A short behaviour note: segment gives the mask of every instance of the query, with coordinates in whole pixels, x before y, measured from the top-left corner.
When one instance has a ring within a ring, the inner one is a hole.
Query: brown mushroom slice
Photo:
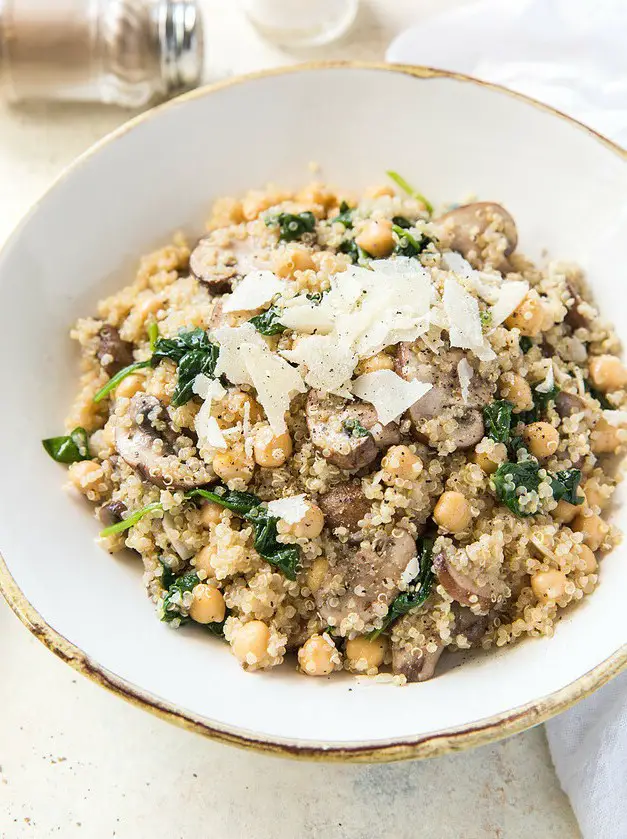
[[[569,306],[564,321],[574,330],[581,328],[590,328],[590,319],[579,310],[580,305],[585,302],[581,296],[571,283],[567,283],[568,292],[573,299],[573,303]]]
[[[433,384],[432,388],[408,410],[408,414],[420,438],[424,438],[423,428],[426,421],[442,415],[447,411],[457,422],[457,427],[451,437],[458,449],[466,449],[475,445],[482,439],[485,430],[481,408],[490,401],[492,394],[492,386],[476,372],[470,382],[467,402],[463,402],[457,370],[457,365],[466,356],[461,350],[452,349],[447,352],[445,358],[450,364],[449,370],[443,370],[435,364],[427,364],[420,361],[414,352],[412,344],[402,343],[397,347],[396,364],[396,373],[410,382],[414,379]]]
[[[376,616],[375,605],[380,609],[384,604],[387,608],[398,593],[401,575],[410,561],[416,554],[416,545],[411,535],[406,530],[397,530],[391,535],[376,540],[373,545],[366,545],[359,551],[347,551],[337,559],[336,564],[330,567],[322,584],[314,595],[320,618],[327,624],[343,634],[342,623],[353,615],[367,624],[372,622]]]
[[[97,515],[100,522],[106,527],[110,526],[119,522],[124,518],[124,515],[127,511],[127,507],[125,503],[119,500],[111,501],[99,508]]]
[[[477,644],[484,636],[488,628],[490,620],[488,614],[482,615],[478,615],[472,612],[470,608],[463,606],[457,602],[452,603],[452,610],[455,618],[454,629],[455,634],[464,636],[470,644]]]
[[[98,336],[98,347],[96,351],[96,355],[104,370],[111,376],[133,363],[133,347],[132,343],[125,341],[121,338],[117,328],[106,323],[99,331]]]
[[[452,599],[465,606],[479,606],[482,612],[486,612],[492,607],[492,589],[489,585],[479,586],[467,575],[456,568],[442,551],[433,557],[433,567],[440,583]]]
[[[585,410],[585,402],[578,396],[564,391],[560,391],[555,398],[555,407],[556,411],[561,418],[567,417]]]
[[[512,217],[501,205],[491,202],[477,202],[461,206],[445,214],[433,222],[440,244],[459,253],[476,267],[480,268],[490,265],[497,270],[506,271],[509,267],[507,259],[516,249],[518,242],[518,236],[516,226]],[[500,238],[499,247],[494,247]]]
[[[167,423],[167,412],[161,402],[155,397],[139,393],[132,397],[129,409],[131,426],[118,426],[115,435],[115,442],[117,451],[127,464],[136,469],[148,481],[162,488],[173,489],[192,489],[215,481],[216,477],[210,469],[198,460],[194,464],[194,469],[190,464],[182,462],[173,452],[172,441],[173,434]]]
[[[326,525],[331,529],[340,528],[346,528],[351,534],[359,530],[359,523],[370,510],[372,503],[365,495],[360,484],[355,482],[344,482],[333,487],[326,493],[320,496],[318,503],[325,516]]]
[[[347,471],[356,471],[368,465],[377,458],[379,451],[399,442],[400,432],[397,423],[391,422],[384,426],[379,422],[374,406],[359,402],[349,402],[343,398],[311,390],[306,405],[306,419],[311,440],[329,462]],[[358,425],[369,433],[360,437],[354,432]]]
[[[212,234],[200,239],[190,256],[190,271],[198,280],[207,286],[211,294],[219,295],[231,291],[234,280],[238,279],[253,271],[263,267],[261,258],[257,253],[257,246],[254,240],[248,236],[240,239],[232,239],[227,247],[217,242]]]
[[[436,651],[430,651],[425,647],[392,644],[392,667],[393,673],[405,676],[408,683],[413,683],[427,681],[434,676],[436,667],[445,648],[444,644],[438,644]]]

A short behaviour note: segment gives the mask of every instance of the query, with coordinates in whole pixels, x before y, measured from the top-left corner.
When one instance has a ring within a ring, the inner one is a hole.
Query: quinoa
[[[385,185],[358,197],[315,182],[295,193],[275,186],[216,201],[203,239],[192,247],[180,233],[168,246],[142,258],[134,282],[97,305],[97,315],[80,319],[71,332],[81,351],[77,394],[67,416],[67,430],[86,429],[88,450],[69,455],[69,484],[85,496],[104,526],[99,542],[110,554],[130,548],[144,565],[144,583],[160,618],[173,628],[191,622],[226,641],[247,670],[267,669],[297,656],[302,673],[325,676],[342,669],[399,684],[433,677],[440,656],[448,651],[501,647],[527,636],[552,636],[562,613],[593,592],[600,580],[599,561],[621,538],[607,518],[626,444],[627,372],[617,357],[621,347],[613,329],[600,317],[580,268],[563,262],[536,266],[518,252],[514,221],[499,204],[479,203],[432,215],[418,195],[404,197]],[[381,319],[368,321],[366,296],[328,324],[329,308],[351,285],[373,277],[392,294],[408,273],[429,286],[426,313],[389,328],[385,297],[381,297]],[[384,381],[422,382],[429,390],[389,419],[384,402],[353,398],[355,380]],[[271,277],[280,290],[247,309],[233,310],[228,301],[241,284],[261,288]],[[255,377],[236,343],[227,373],[225,340],[240,335],[261,367],[270,356],[275,365],[265,384]],[[133,369],[109,387],[118,348],[120,358],[132,351]],[[290,382],[284,419],[271,380],[285,376]],[[457,323],[452,295],[463,296],[469,315]],[[323,343],[334,328],[344,356],[331,365],[338,347]],[[518,295],[508,310],[496,317],[508,293]],[[319,356],[305,353],[313,338],[321,339]],[[289,320],[305,310],[321,321]],[[314,377],[339,377],[325,389]],[[360,310],[365,326],[350,334]],[[276,515],[271,503],[290,500]],[[472,318],[479,331],[468,337]]]

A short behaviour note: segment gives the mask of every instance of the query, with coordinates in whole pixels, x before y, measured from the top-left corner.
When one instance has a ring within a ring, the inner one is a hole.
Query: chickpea
[[[312,635],[298,651],[298,660],[301,670],[308,675],[315,676],[326,676],[333,672],[334,668],[334,659],[337,655],[337,651],[334,644],[326,638],[320,635]]]
[[[281,434],[275,436],[269,426],[264,426],[258,430],[255,434],[253,447],[255,460],[258,465],[267,468],[278,467],[284,464],[288,460],[292,453],[293,448],[291,436],[287,431]]]
[[[590,478],[584,485],[584,490],[588,506],[592,508],[598,508],[602,510],[609,504],[609,498],[603,491],[603,489],[597,478]]]
[[[314,593],[319,590],[328,571],[329,565],[328,560],[323,557],[316,558],[307,573],[307,584],[310,590]]]
[[[307,502],[307,510],[299,521],[288,524],[287,531],[297,538],[302,538],[313,539],[319,536],[324,526],[324,515],[318,506],[311,502]]]
[[[457,533],[466,530],[469,526],[472,519],[472,515],[470,505],[466,498],[462,493],[455,491],[445,491],[438,500],[433,511],[433,518],[440,527],[453,533]]]
[[[197,571],[203,571],[208,579],[215,576],[215,572],[212,564],[213,550],[209,545],[206,545],[197,553],[193,561],[193,564]]]
[[[207,501],[204,502],[200,512],[200,520],[203,527],[209,529],[218,524],[221,520],[222,513],[224,508],[215,502]]]
[[[604,392],[613,391],[624,387],[627,383],[627,370],[616,356],[608,355],[603,355],[592,358],[589,362],[589,374],[593,385],[598,389]]]
[[[584,506],[571,504],[563,499],[561,499],[555,508],[551,513],[554,519],[564,524],[570,524],[578,514],[582,512]],[[586,498],[581,488],[578,488],[578,497],[582,498],[584,505],[586,502]]]
[[[490,453],[475,450],[473,454],[473,460],[486,474],[491,475],[496,471],[499,465],[507,459],[507,451],[505,445],[501,443],[497,443],[493,448]]]
[[[528,295],[505,321],[505,326],[509,329],[518,328],[521,335],[529,337],[535,337],[541,332],[544,320],[544,307],[538,296]]]
[[[618,436],[618,429],[609,423],[602,417],[596,424],[591,434],[590,442],[592,451],[596,454],[602,454],[614,452],[618,449],[621,443]]]
[[[300,191],[297,195],[297,200],[307,205],[319,205],[327,209],[337,204],[338,200],[337,195],[323,184],[319,182],[312,182]]]
[[[101,465],[94,461],[90,460],[76,462],[70,465],[68,472],[69,478],[73,485],[81,492],[85,494],[94,489],[97,484],[103,479],[103,471]]]
[[[543,572],[538,572],[531,577],[531,587],[536,597],[541,601],[545,603],[556,601],[563,597],[566,591],[567,577],[563,572],[556,570],[550,570]]]
[[[382,461],[382,467],[393,479],[413,480],[419,475],[422,470],[423,466],[421,459],[415,454],[411,450],[408,446],[402,445],[397,445],[389,448]]]
[[[500,392],[502,397],[513,404],[515,413],[530,410],[533,406],[533,400],[531,388],[529,384],[523,377],[515,373],[513,374],[506,374],[500,378]]]
[[[355,240],[358,246],[362,248],[371,256],[377,258],[382,258],[388,256],[394,248],[396,243],[392,231],[392,222],[385,219],[379,220],[372,220],[368,222],[357,236]]]
[[[578,548],[579,555],[583,562],[582,572],[586,575],[595,574],[599,566],[594,553],[589,546],[585,544],[581,544]]]
[[[373,187],[367,189],[365,195],[371,198],[377,198],[385,196],[391,197],[395,196],[394,188],[390,185],[385,184]]]
[[[292,277],[296,271],[315,270],[316,266],[313,259],[310,251],[301,246],[294,246],[292,247],[286,247],[283,251],[279,251],[275,258],[275,273],[282,278],[288,278]]]
[[[523,437],[528,446],[532,455],[539,459],[546,458],[550,456],[556,452],[559,444],[559,432],[550,424],[542,421],[533,423],[526,427],[523,433]]]
[[[375,372],[382,370],[394,370],[394,359],[388,354],[384,352],[379,352],[378,354],[362,360],[358,363],[355,369],[355,375],[362,375]]]
[[[146,380],[144,376],[136,374],[131,374],[121,381],[115,390],[115,396],[118,397],[130,398],[136,393],[144,388]]]
[[[270,637],[270,629],[263,621],[253,620],[243,625],[237,632],[232,642],[232,651],[242,664],[255,665],[262,661],[267,654]]]
[[[214,456],[212,464],[214,471],[219,478],[226,482],[232,481],[237,479],[247,483],[253,478],[254,466],[246,455],[243,444],[236,444],[228,450],[223,452],[219,452]]]
[[[226,609],[224,598],[221,592],[215,588],[200,582],[193,590],[193,600],[189,612],[190,616],[195,622],[203,624],[214,623],[219,623],[224,620]]]
[[[248,414],[250,422],[254,424],[262,419],[263,415],[263,410],[255,398],[249,394],[239,389],[234,389],[229,391],[222,401],[223,410],[236,416],[239,420],[243,420],[244,414],[248,405]]]
[[[375,668],[379,668],[384,661],[388,645],[386,639],[381,636],[373,641],[364,636],[360,636],[346,642],[345,653],[351,669],[367,672]]]
[[[598,515],[581,512],[576,517],[570,526],[573,531],[582,533],[584,543],[593,551],[598,550],[603,542],[609,530],[609,526]]]

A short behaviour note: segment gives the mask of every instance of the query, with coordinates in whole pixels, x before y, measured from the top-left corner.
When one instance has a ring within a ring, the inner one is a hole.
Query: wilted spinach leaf
[[[279,240],[289,242],[301,239],[304,234],[314,232],[316,220],[313,214],[309,210],[298,214],[284,213],[268,216],[264,219],[267,227],[279,227]]]
[[[351,229],[353,226],[352,215],[354,211],[345,201],[342,201],[339,208],[340,211],[338,215],[331,220],[334,223],[338,222],[343,224],[346,229]]]
[[[208,335],[204,330],[198,328],[188,332],[183,332],[174,338],[167,339],[159,338],[155,343],[155,350],[151,359],[151,363],[154,368],[163,360],[168,358],[178,364],[178,380],[171,400],[173,407],[179,407],[187,403],[193,397],[193,384],[197,375],[203,374],[213,378],[219,353],[219,347],[210,341]]]
[[[424,538],[418,542],[419,572],[406,591],[400,593],[392,602],[384,619],[382,627],[369,634],[372,641],[389,628],[396,620],[424,603],[430,595],[434,579],[432,568],[433,539]]]
[[[371,436],[371,432],[364,427],[357,418],[350,418],[343,421],[342,425],[345,432],[350,436],[356,438],[360,438],[368,436]]]
[[[485,426],[487,434],[490,438],[497,442],[506,443],[510,440],[513,404],[506,400],[497,400],[490,404],[483,407],[483,411]]]
[[[278,321],[282,314],[282,310],[274,306],[260,314],[251,318],[249,322],[263,335],[270,336],[280,334],[286,330],[286,327]]]
[[[567,470],[559,471],[554,476],[551,481],[554,499],[558,501],[562,499],[573,505],[579,505],[583,503],[583,497],[578,495],[577,491],[582,477],[579,469],[572,468]]]
[[[91,459],[88,447],[88,438],[86,430],[81,427],[77,427],[66,436],[62,436],[44,439],[42,442],[44,448],[51,458],[60,463],[69,464],[80,461]]]
[[[521,487],[528,491],[537,490],[540,484],[539,471],[540,467],[537,461],[531,459],[517,463],[507,462],[500,465],[492,477],[497,498],[515,514],[522,517],[526,517],[532,514],[521,509],[519,502],[520,497],[516,490]]]
[[[519,345],[522,352],[526,354],[530,350],[533,345],[533,342],[531,338],[527,336],[521,336],[519,340]]]

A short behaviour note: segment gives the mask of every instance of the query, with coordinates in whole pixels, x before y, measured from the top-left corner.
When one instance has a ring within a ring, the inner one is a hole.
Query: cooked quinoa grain
[[[316,181],[295,193],[272,187],[216,202],[204,237],[192,247],[182,238],[141,260],[136,279],[71,330],[81,352],[80,378],[64,436],[43,441],[49,455],[69,466],[68,484],[92,503],[103,528],[99,542],[111,553],[130,548],[141,558],[147,591],[161,620],[175,629],[186,622],[228,643],[245,670],[267,669],[288,659],[305,675],[327,677],[342,670],[373,677],[391,670],[394,684],[431,679],[443,654],[460,649],[501,647],[527,636],[552,636],[562,612],[593,592],[602,574],[602,558],[620,539],[607,517],[627,439],[627,376],[614,330],[600,318],[579,268],[561,262],[538,268],[517,252],[516,223],[500,205],[482,201],[437,214],[419,194],[399,195],[389,186],[372,188],[358,201]]]

